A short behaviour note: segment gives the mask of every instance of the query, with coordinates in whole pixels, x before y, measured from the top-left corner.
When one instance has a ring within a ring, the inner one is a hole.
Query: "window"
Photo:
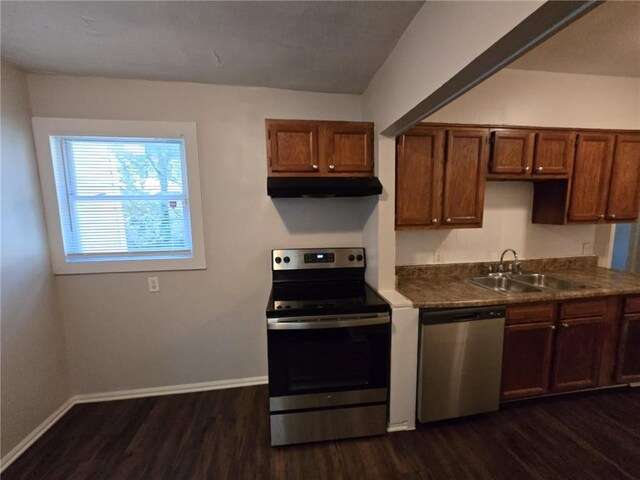
[[[195,125],[187,123],[111,121],[33,118],[34,132],[55,274],[78,273],[194,269],[205,267],[204,258]]]

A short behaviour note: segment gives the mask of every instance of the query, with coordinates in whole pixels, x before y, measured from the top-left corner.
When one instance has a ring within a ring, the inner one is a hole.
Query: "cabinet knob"
[[[451,222],[451,218],[446,218],[445,221],[446,223],[450,223]]]
[[[569,326],[569,324],[565,322],[562,322],[562,327],[564,328],[568,328]]]
[[[604,218],[604,214],[601,214],[597,217],[601,219]]]
[[[335,168],[336,167],[332,164],[330,164],[329,167],[330,170],[334,170]]]
[[[556,326],[554,325],[550,325],[549,328],[553,330],[557,329],[556,328]]]
[[[527,165],[526,167],[524,167],[523,171],[528,172],[530,169],[529,165],[528,167]]]
[[[433,218],[432,221],[433,224],[437,224],[438,223],[438,219],[437,218]]]
[[[615,219],[616,217],[616,215],[614,214],[610,214],[609,217],[611,219]]]
[[[541,166],[539,167],[538,167],[535,169],[539,172],[542,172],[543,171],[543,167]]]
[[[313,170],[318,170],[318,166],[317,164],[313,164],[312,166]]]

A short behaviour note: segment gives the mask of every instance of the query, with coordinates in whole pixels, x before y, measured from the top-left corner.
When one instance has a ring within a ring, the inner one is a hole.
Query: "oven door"
[[[306,317],[275,319],[269,319],[268,330],[269,390],[270,398],[281,397],[283,402],[288,403],[285,397],[296,396],[314,403],[315,394],[331,392],[336,394],[336,399],[348,395],[354,400],[359,397],[366,401],[368,391],[375,391],[376,397],[383,395],[386,402],[389,379],[389,365],[391,324],[389,313],[380,314],[328,317],[315,319]]]

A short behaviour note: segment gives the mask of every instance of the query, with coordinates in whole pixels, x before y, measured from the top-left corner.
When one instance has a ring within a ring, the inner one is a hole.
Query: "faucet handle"
[[[490,264],[486,264],[482,266],[486,269],[486,274],[489,275],[493,273],[493,266]]]

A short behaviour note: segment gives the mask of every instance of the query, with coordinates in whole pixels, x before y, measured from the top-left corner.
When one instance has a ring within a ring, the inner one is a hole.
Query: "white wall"
[[[160,293],[148,293],[145,273],[57,276],[69,347],[74,393],[90,393],[260,376],[267,375],[265,310],[270,288],[270,248],[363,245],[363,228],[377,201],[375,197],[336,199],[270,199],[266,193],[266,156],[264,118],[362,120],[360,96],[298,92],[272,89],[94,78],[29,75],[29,85],[34,115],[87,118],[192,121],[197,122],[207,267],[207,271],[159,272]]]
[[[64,403],[70,396],[69,380],[63,328],[50,264],[31,128],[29,101],[25,74],[3,60],[1,70],[2,87],[1,94],[1,219],[2,224],[1,281],[1,411],[2,423],[0,452],[3,457],[25,437]]]
[[[505,69],[454,101],[426,120],[436,122],[522,125],[541,126],[626,129],[640,129],[640,79],[632,78],[569,74]],[[594,253],[604,255],[608,246],[610,226],[560,226],[532,225],[531,220],[533,189],[531,182],[488,182],[486,193],[483,228],[424,232],[396,232],[396,263],[400,265],[435,263],[437,251],[442,263],[496,260],[504,249],[513,248],[524,258],[582,255]]]
[[[363,95],[363,111],[367,120],[375,121],[377,133],[383,130],[431,94],[542,5],[544,1],[503,2],[499,1],[462,1],[458,2],[426,2],[406,30],[396,46],[374,77]],[[395,273],[396,249],[394,228],[395,162],[395,140],[376,134],[377,162],[377,172],[385,191],[365,228],[366,247],[376,255],[375,262],[368,265],[367,278],[370,283],[380,289],[393,289],[395,285]]]

